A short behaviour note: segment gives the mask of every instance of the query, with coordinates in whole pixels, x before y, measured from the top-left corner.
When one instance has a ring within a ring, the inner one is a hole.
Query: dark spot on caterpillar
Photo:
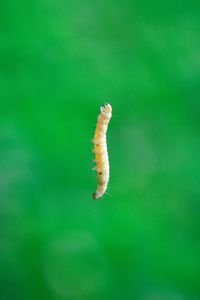
[[[102,175],[102,172],[99,172],[99,175]]]

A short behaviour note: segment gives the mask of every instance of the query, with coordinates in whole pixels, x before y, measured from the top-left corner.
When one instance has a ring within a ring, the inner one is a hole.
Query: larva
[[[105,192],[106,191],[109,179],[109,161],[107,149],[106,135],[108,124],[111,118],[112,114],[112,108],[110,104],[105,102],[105,106],[100,109],[101,111],[98,117],[95,133],[93,141],[95,157],[96,167],[93,169],[97,171],[97,178],[98,182],[97,189],[95,193],[93,193],[93,199],[96,199],[102,197]]]

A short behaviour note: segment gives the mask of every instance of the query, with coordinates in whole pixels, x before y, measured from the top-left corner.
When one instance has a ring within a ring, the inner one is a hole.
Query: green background
[[[0,8],[0,229],[0,300],[68,300],[119,299],[154,300],[200,300],[200,97],[200,1],[154,1],[132,0],[73,1],[55,0],[17,1],[1,1]],[[92,140],[99,108],[107,100],[113,105],[113,115],[108,132],[108,142],[111,170],[108,194],[98,201],[93,201],[91,195],[96,189],[96,174],[91,170],[93,166]]]

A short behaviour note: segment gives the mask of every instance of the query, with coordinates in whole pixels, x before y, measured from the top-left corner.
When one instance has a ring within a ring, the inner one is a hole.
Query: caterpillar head
[[[96,200],[97,199],[97,195],[96,192],[92,194],[93,199]]]

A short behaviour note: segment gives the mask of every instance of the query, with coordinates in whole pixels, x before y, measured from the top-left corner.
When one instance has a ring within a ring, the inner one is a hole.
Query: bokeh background
[[[169,1],[118,0],[84,1],[60,0],[20,1],[8,0],[0,3],[0,176],[0,300],[91,300],[95,299],[178,300],[200,300],[200,92],[200,1]],[[96,189],[96,174],[91,170],[93,166],[92,140],[99,108],[107,100],[113,105],[113,115],[108,132],[108,141],[111,169],[111,175],[108,192],[101,201],[93,201],[91,195]]]

